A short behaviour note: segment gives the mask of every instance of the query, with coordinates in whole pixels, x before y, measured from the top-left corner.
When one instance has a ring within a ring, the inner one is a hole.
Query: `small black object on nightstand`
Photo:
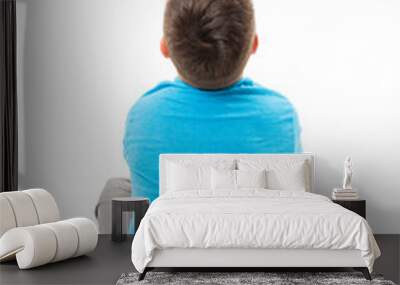
[[[135,231],[138,229],[139,225],[147,210],[150,204],[149,199],[141,197],[122,197],[120,198],[112,198],[112,241],[122,241],[127,237],[122,232],[122,218],[123,212],[135,212]]]
[[[361,217],[366,218],[366,200],[331,200],[335,203],[340,205],[345,208],[354,212],[361,216]]]

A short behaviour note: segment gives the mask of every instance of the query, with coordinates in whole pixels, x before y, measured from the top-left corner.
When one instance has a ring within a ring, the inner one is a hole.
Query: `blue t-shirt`
[[[265,88],[248,79],[243,79],[228,88],[217,90],[203,90],[195,88],[176,78],[175,81],[162,82],[142,96],[131,109],[128,115],[124,140],[124,155],[130,169],[133,195],[148,197],[151,201],[158,197],[159,189],[159,154],[164,153],[290,153],[301,152],[300,135],[300,129],[296,112],[290,102],[283,96],[271,90]]]

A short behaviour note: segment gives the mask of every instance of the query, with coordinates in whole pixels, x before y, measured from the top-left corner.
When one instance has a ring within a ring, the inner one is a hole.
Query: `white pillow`
[[[190,190],[211,189],[211,167],[203,166],[180,165],[175,163],[169,162],[167,165],[167,191],[181,191]]]
[[[213,168],[211,171],[211,182],[213,190],[228,190],[232,191],[235,190],[239,190],[243,188],[267,188],[267,181],[266,170],[246,170],[248,171],[241,170],[237,170],[215,169]]]
[[[301,191],[305,192],[308,191],[307,186],[306,177],[304,171],[304,163],[295,167],[286,169],[275,169],[268,171],[267,175],[268,183],[268,189],[281,190]]]
[[[267,188],[267,172],[264,168],[263,170],[236,170],[237,182],[237,188]]]
[[[230,190],[235,190],[237,185],[236,180],[236,170],[224,169],[218,169],[212,168],[211,173],[211,179],[212,189],[215,190],[221,189]]]
[[[267,173],[267,189],[279,190],[302,191],[310,191],[309,171],[308,162],[307,160],[286,159],[240,159],[238,162],[238,166],[239,170],[251,170],[260,169],[258,170],[266,169]]]

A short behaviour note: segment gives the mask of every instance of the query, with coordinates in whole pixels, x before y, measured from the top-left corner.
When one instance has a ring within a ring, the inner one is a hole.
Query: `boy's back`
[[[228,88],[217,91],[208,91],[196,89],[178,79],[172,82],[163,82],[143,96],[132,108],[128,116],[124,144],[125,156],[130,168],[134,195],[148,197],[153,201],[158,195],[158,161],[160,153],[290,153],[300,151],[299,128],[296,114],[291,105],[284,97],[270,90],[264,88],[254,83],[249,79],[243,79]]]
[[[162,83],[141,97],[131,110],[128,117],[124,142],[124,153],[131,172],[133,195],[149,197],[153,201],[158,195],[158,165],[160,153],[288,153],[300,151],[299,128],[296,113],[290,103],[281,95],[257,85],[248,79],[242,79],[243,71],[251,55],[257,51],[258,39],[255,29],[254,11],[251,0],[167,0],[164,18],[164,34],[159,48],[166,58],[170,58],[176,68],[180,79]]]

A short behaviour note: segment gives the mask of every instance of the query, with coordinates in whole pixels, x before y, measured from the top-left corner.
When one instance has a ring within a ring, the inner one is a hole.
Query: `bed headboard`
[[[255,158],[270,159],[275,161],[280,159],[285,160],[291,159],[298,160],[302,160],[307,161],[309,168],[309,178],[310,192],[314,192],[315,176],[314,155],[310,153],[303,153],[299,154],[160,154],[159,161],[159,191],[160,195],[166,192],[166,161],[172,161],[177,160],[181,161],[186,159],[191,161],[196,160],[206,160],[211,162],[221,160],[228,160],[232,159],[232,161],[239,159],[248,158]]]

